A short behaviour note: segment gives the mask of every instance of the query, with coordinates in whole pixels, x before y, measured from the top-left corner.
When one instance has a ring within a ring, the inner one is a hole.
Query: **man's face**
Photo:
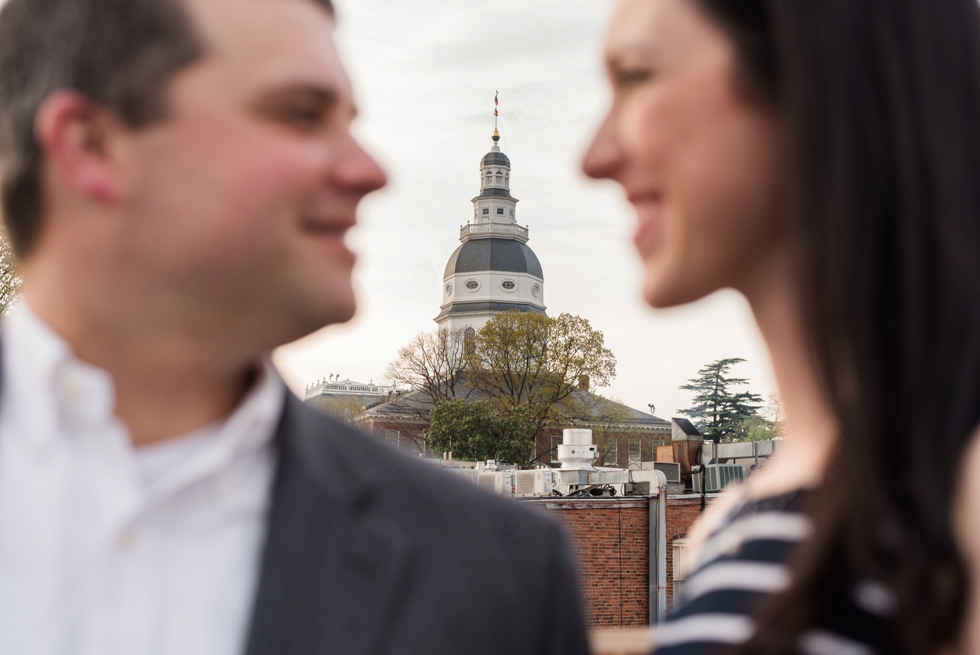
[[[333,19],[312,0],[184,0],[205,49],[205,57],[175,77],[167,94],[170,116],[156,126],[133,133],[127,213],[130,217],[121,236],[126,266],[155,297],[148,300],[168,310],[167,319],[197,330],[221,329],[270,347],[305,335],[328,324],[350,320],[356,308],[350,277],[355,258],[344,242],[345,232],[355,225],[357,204],[366,194],[385,185],[385,174],[353,138],[349,128],[355,114],[349,82],[333,45]]]

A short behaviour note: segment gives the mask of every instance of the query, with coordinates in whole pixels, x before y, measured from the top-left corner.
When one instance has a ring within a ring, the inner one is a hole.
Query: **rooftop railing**
[[[522,242],[527,242],[529,238],[529,228],[514,224],[486,223],[468,224],[460,227],[460,239],[464,241],[470,238],[489,238],[495,236],[506,236],[513,237]]]

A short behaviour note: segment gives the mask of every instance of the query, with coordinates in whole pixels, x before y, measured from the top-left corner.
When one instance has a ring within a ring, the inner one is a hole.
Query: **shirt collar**
[[[66,426],[79,425],[97,428],[119,422],[114,413],[115,393],[113,379],[107,372],[76,357],[68,343],[32,311],[25,301],[19,301],[3,321],[3,405],[19,407],[17,414],[31,419],[17,431],[27,434],[34,446],[43,447],[63,433]],[[227,417],[171,441],[191,439],[206,444],[183,466],[159,481],[168,489],[183,485],[224,466],[238,454],[263,447],[272,440],[284,403],[286,387],[274,366],[267,359],[251,388],[236,409]]]

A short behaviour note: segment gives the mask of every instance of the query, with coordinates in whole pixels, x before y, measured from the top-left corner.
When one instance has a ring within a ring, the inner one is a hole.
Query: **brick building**
[[[638,627],[650,624],[651,572],[650,541],[650,497],[629,496],[620,498],[597,499],[547,498],[517,500],[544,510],[561,522],[569,534],[579,562],[580,577],[588,620],[592,628]],[[666,498],[666,584],[667,608],[672,607],[674,599],[674,558],[675,542],[684,538],[695,520],[700,516],[701,496],[676,496]],[[709,494],[706,501],[711,502],[718,494]]]
[[[598,465],[621,468],[644,461],[654,461],[657,447],[671,441],[671,422],[602,397],[580,388],[576,393],[577,406],[583,408],[583,416],[568,418],[568,426],[593,429],[596,444],[599,448]],[[431,453],[426,437],[433,402],[422,392],[409,392],[391,395],[365,409],[354,422],[358,427],[400,449],[416,455],[441,457],[442,453]],[[556,450],[562,439],[562,430],[541,430],[536,436],[536,455],[540,463],[548,464],[557,463]],[[455,397],[478,401],[481,394],[460,384]]]

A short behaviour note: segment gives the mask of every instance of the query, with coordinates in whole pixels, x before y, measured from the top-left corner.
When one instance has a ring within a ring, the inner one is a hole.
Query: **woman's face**
[[[781,122],[776,109],[746,91],[748,85],[737,78],[735,53],[727,35],[698,9],[692,0],[620,0],[609,31],[605,57],[613,94],[613,103],[582,165],[589,177],[616,179],[623,187],[639,218],[634,241],[645,265],[645,298],[654,307],[667,307],[694,301],[716,290],[731,286],[747,293],[773,271],[771,264],[781,258],[785,240],[782,207],[785,164]]]

